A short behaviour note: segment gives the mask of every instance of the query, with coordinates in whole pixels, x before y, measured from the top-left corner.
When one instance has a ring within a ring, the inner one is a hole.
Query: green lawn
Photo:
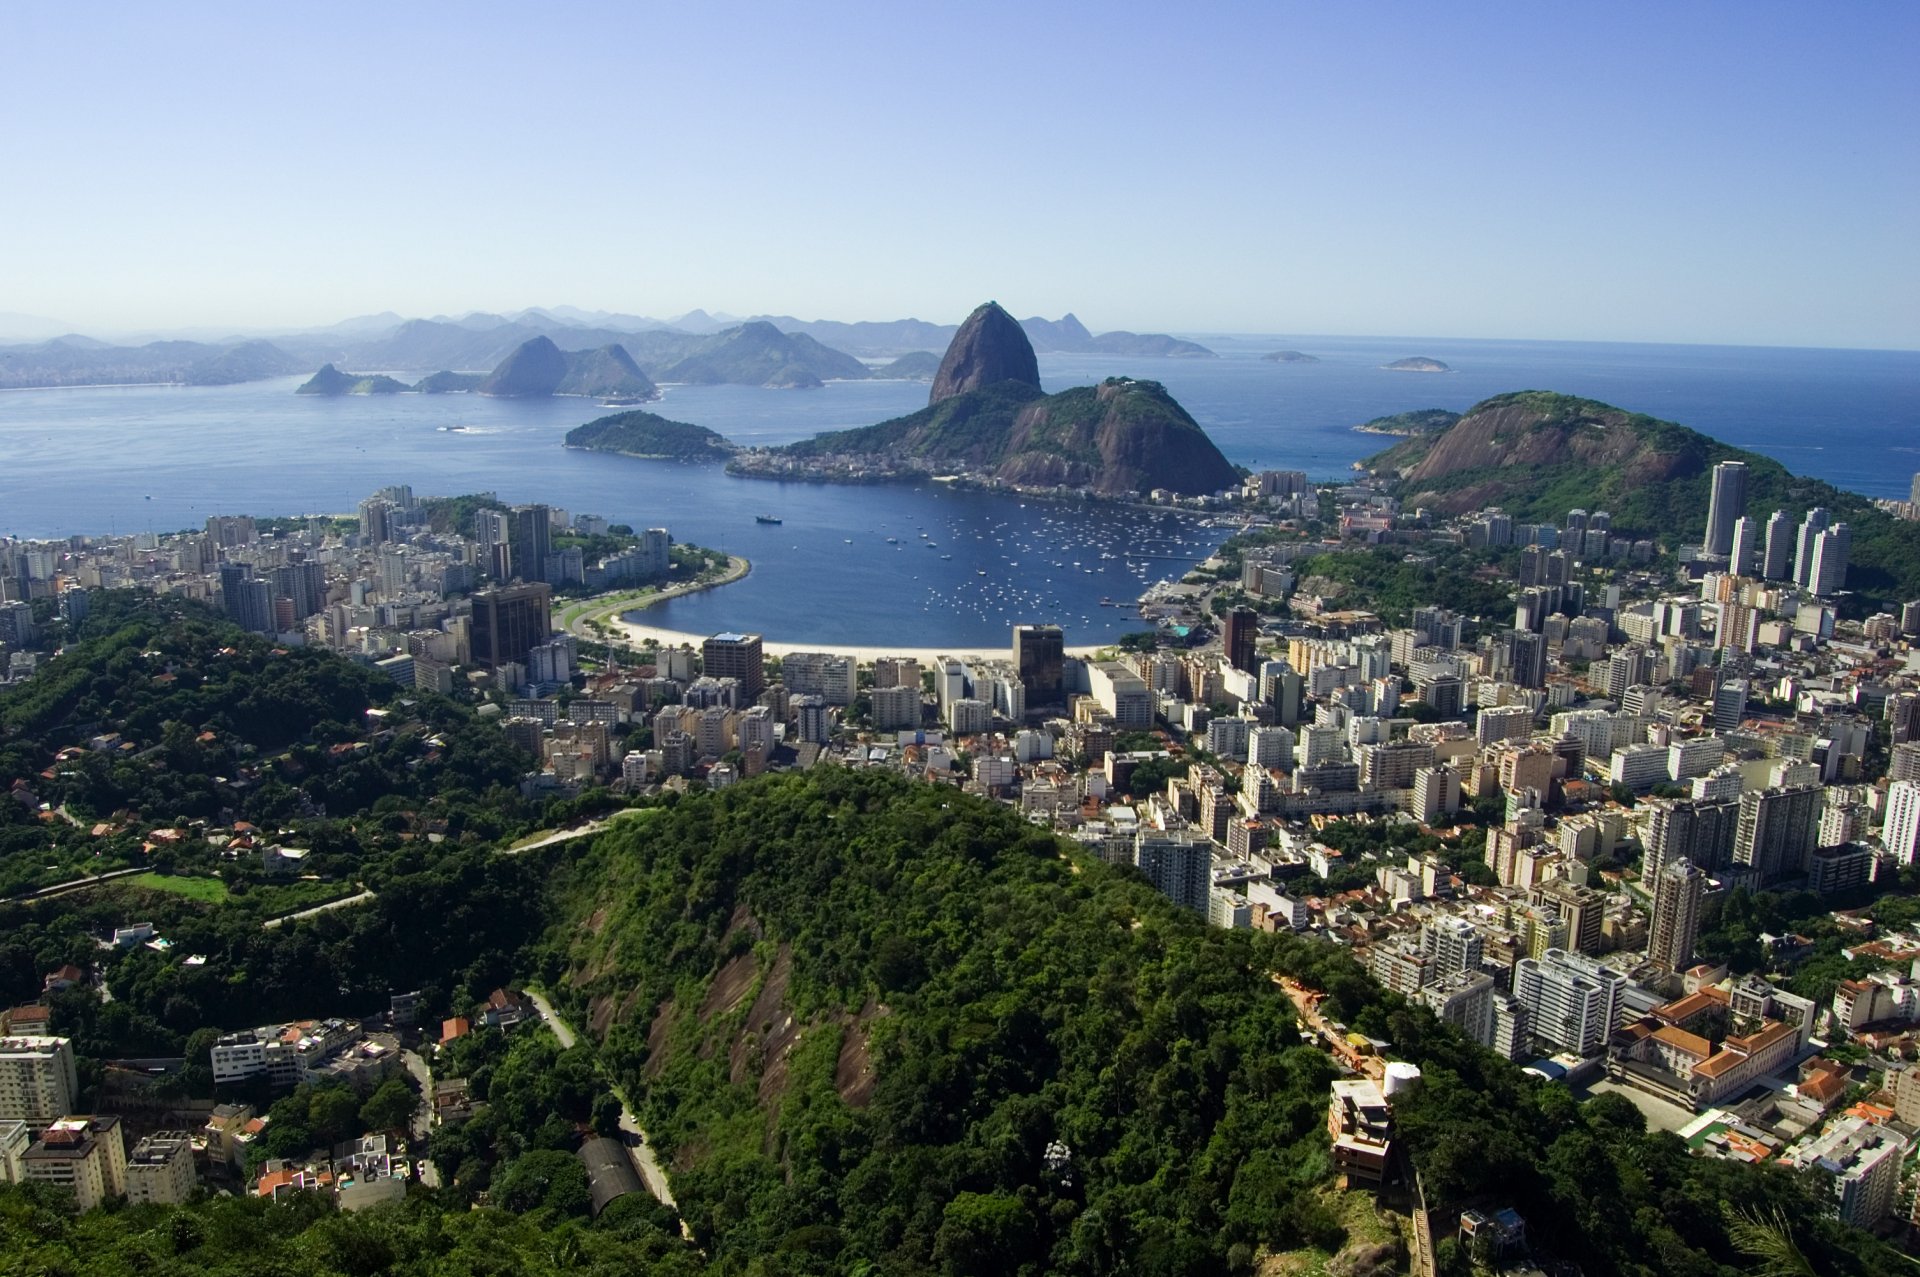
[[[124,881],[128,885],[139,888],[166,892],[213,904],[225,903],[230,897],[225,883],[217,878],[172,876],[149,872],[131,876]]]

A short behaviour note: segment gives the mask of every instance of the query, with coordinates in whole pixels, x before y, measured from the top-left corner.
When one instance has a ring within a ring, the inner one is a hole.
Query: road
[[[609,1082],[610,1089],[621,1104],[620,1126],[629,1155],[650,1192],[662,1203],[677,1209],[665,1174],[657,1160],[643,1128],[639,1125],[626,1096]],[[577,1041],[577,1035],[557,1014],[543,994],[528,990],[527,994],[564,1049],[572,1047]]]
[[[270,930],[276,929],[285,923],[320,914],[332,910],[366,903],[376,898],[376,892],[364,889],[357,894],[268,920],[262,923],[263,929]]]
[[[596,834],[610,826],[611,817],[562,830],[554,831],[531,842],[503,849],[498,854],[515,855],[566,841]]]
[[[420,1102],[410,1122],[410,1142],[414,1148],[420,1181],[425,1187],[436,1188],[440,1186],[439,1173],[429,1157],[417,1157],[418,1149],[429,1140],[433,1107],[433,1082],[429,1066],[418,1054],[410,1050],[403,1050],[402,1056],[406,1069],[419,1086]]]
[[[26,903],[84,889],[120,877],[149,872],[146,867],[133,867],[90,876],[42,888],[0,901],[0,903]]]

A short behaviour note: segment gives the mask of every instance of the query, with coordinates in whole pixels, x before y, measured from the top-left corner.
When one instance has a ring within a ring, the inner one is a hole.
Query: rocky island
[[[1450,427],[1461,418],[1461,413],[1436,408],[1410,411],[1375,418],[1352,428],[1357,432],[1406,437],[1412,438],[1437,433]]]
[[[562,352],[549,337],[541,336],[530,339],[517,348],[476,387],[480,394],[499,397],[538,397],[572,395],[636,402],[657,398],[658,389],[621,345],[609,345],[592,351]]]
[[[362,374],[342,372],[329,362],[319,369],[311,378],[296,389],[295,394],[318,396],[396,394],[408,391],[413,388],[394,378],[381,374]]]
[[[927,409],[870,427],[828,433],[791,445],[739,454],[728,469],[752,476],[866,482],[954,475],[1008,487],[1081,489],[1105,496],[1145,496],[1159,489],[1186,496],[1215,492],[1238,483],[1238,474],[1200,427],[1159,383],[1120,377],[1050,395],[1041,388],[1034,348],[1020,324],[995,302],[977,308],[959,328],[935,375]]]
[[[564,446],[644,458],[701,462],[726,460],[739,449],[717,432],[693,424],[673,421],[649,412],[636,410],[600,418],[575,428],[565,436]]]
[[[1426,373],[1443,373],[1453,371],[1450,366],[1441,361],[1427,357],[1408,357],[1388,363],[1382,366],[1385,370]]]
[[[1320,362],[1318,357],[1295,350],[1283,350],[1270,353],[1261,357],[1264,362],[1286,363],[1315,363]]]
[[[942,356],[926,351],[916,351],[904,355],[886,364],[873,368],[872,373],[873,378],[882,379],[931,381],[938,371]]]

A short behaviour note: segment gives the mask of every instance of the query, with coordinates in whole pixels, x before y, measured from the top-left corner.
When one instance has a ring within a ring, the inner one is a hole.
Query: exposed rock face
[[[994,301],[979,306],[958,329],[935,376],[929,400],[930,405],[955,396],[1010,380],[1037,388],[1040,384],[1037,360],[1031,343],[1019,323]]]
[[[536,397],[553,395],[569,373],[568,358],[549,337],[539,336],[527,341],[513,351],[479,386],[479,393],[502,397]]]

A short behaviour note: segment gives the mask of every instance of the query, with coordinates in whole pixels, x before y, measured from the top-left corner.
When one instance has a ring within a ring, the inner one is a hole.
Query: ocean
[[[0,392],[0,533],[31,538],[199,527],[213,513],[287,514],[349,511],[377,486],[407,482],[421,495],[484,491],[601,515],[749,557],[755,569],[744,581],[648,609],[647,623],[698,632],[737,628],[792,642],[969,647],[1003,644],[1014,622],[1060,622],[1073,643],[1104,641],[1139,625],[1127,604],[1156,579],[1176,575],[1226,534],[1187,515],[917,487],[844,487],[730,478],[718,467],[580,453],[560,446],[567,429],[610,411],[578,398],[512,402],[468,395],[311,398],[292,394],[302,377],[223,387],[95,388]],[[1350,429],[1373,416],[1423,407],[1463,409],[1489,395],[1516,389],[1562,390],[1671,419],[1867,496],[1905,496],[1920,456],[1920,353],[1608,344],[1197,334],[1222,357],[1201,360],[1042,355],[1042,380],[1050,391],[1119,374],[1163,381],[1235,463],[1336,477],[1393,441]],[[743,444],[772,444],[882,420],[924,405],[925,383],[839,382],[811,392],[672,385],[650,410],[712,428]],[[1388,372],[1380,365],[1417,354],[1446,362],[1452,373]],[[1268,363],[1259,356],[1285,348],[1316,355],[1319,363]]]

